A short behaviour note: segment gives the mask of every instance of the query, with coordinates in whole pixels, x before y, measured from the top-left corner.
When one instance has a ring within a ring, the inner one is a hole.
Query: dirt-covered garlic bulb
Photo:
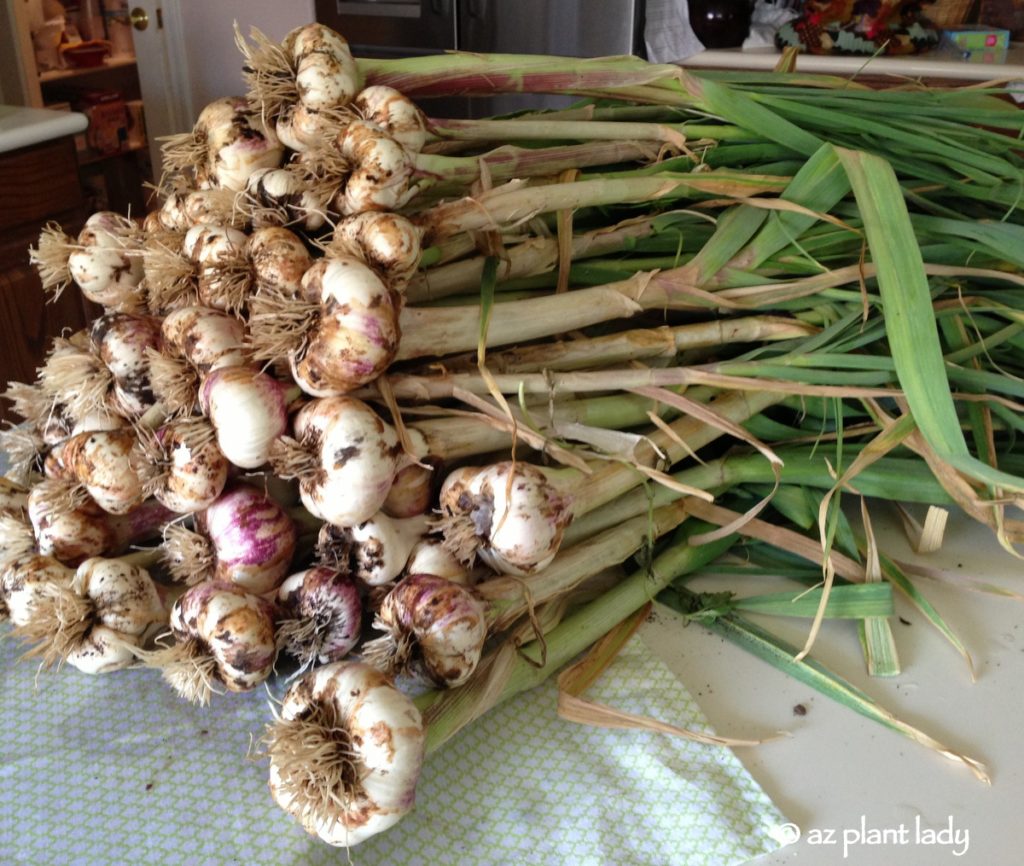
[[[416,787],[424,755],[425,733],[420,713],[410,699],[395,688],[381,672],[359,662],[343,661],[312,670],[288,689],[274,723],[269,726],[263,740],[270,763],[270,789],[276,803],[300,822],[307,832],[334,846],[352,847],[396,824],[414,805]]]
[[[170,172],[194,173],[196,184],[202,188],[219,188],[237,192],[243,190],[250,174],[260,168],[272,168],[280,165],[284,157],[284,149],[273,130],[264,124],[261,113],[252,109],[244,97],[224,97],[209,104],[200,113],[192,132],[172,137],[163,147],[164,162]]]
[[[144,497],[143,484],[135,468],[132,457],[137,441],[135,433],[131,429],[123,428],[115,430],[81,433],[69,438],[63,448],[62,459],[76,481],[83,486],[91,498],[105,511],[111,514],[126,514],[138,505]]]
[[[267,292],[251,299],[250,338],[255,357],[260,360],[289,361],[294,379],[305,392],[313,396],[324,397],[345,394],[372,381],[386,369],[397,353],[400,337],[399,323],[400,297],[362,262],[350,257],[330,256],[318,260],[302,275],[303,300]]]
[[[6,559],[0,558],[0,596],[8,618],[15,627],[25,626],[32,620],[33,610],[38,600],[42,599],[52,592],[51,586],[69,586],[74,576],[74,570],[50,556],[29,553],[22,556]]]
[[[417,271],[421,255],[420,230],[409,220],[398,214],[383,212],[366,212],[345,218],[336,225],[329,248],[334,254],[358,257],[378,274],[393,291],[403,291]]]
[[[248,179],[244,197],[239,200],[239,207],[247,216],[255,227],[282,226],[292,225],[310,232],[319,230],[325,225],[330,209],[329,198],[310,188],[300,172],[288,168],[258,169]]]
[[[374,627],[385,635],[368,642],[363,649],[365,660],[390,675],[406,672],[418,676],[439,687],[454,687],[466,682],[479,662],[487,635],[487,618],[485,605],[468,588],[434,575],[413,573],[400,580],[383,600],[374,621]]]
[[[0,514],[4,514],[19,517],[27,515],[29,489],[4,476],[0,476]]]
[[[350,527],[341,527],[326,523],[320,530],[317,543],[317,554],[321,563],[344,570],[353,577],[367,585],[377,586],[389,583],[401,574],[412,550],[428,531],[430,520],[424,515],[403,519],[394,519],[381,511],[368,520]]]
[[[69,583],[55,582],[39,590],[30,602],[27,620],[14,631],[16,635],[35,645],[29,654],[41,656],[45,666],[67,663],[86,673],[95,674],[123,669],[135,661],[132,647],[138,647],[151,627],[166,622],[167,615],[157,590],[147,571],[123,559],[90,558],[80,565]]]
[[[538,467],[524,463],[507,461],[479,469],[467,467],[451,473],[442,486],[440,500],[442,515],[440,526],[449,549],[464,563],[472,564],[477,556],[493,569],[503,574],[522,575],[535,573],[551,562],[558,550],[565,530],[572,518],[571,499],[557,488]]]
[[[397,472],[402,466],[403,457],[396,432],[366,404],[354,398],[338,397],[312,401],[300,410],[294,421],[295,438],[283,437],[274,446],[271,461],[278,474],[286,478],[298,478],[302,503],[310,513],[339,527],[355,526],[370,519],[379,511]]]
[[[363,88],[353,101],[352,106],[363,119],[380,127],[405,148],[409,153],[418,153],[422,150],[427,138],[426,122],[423,114],[413,101],[396,89],[381,84]]]
[[[244,324],[233,316],[203,306],[187,306],[169,313],[163,321],[161,327],[163,342],[161,351],[149,353],[150,380],[152,388],[166,410],[172,414],[191,415],[197,407],[200,378],[218,368],[245,365],[249,360],[244,344],[245,332]]]
[[[48,225],[40,235],[38,247],[30,251],[30,259],[38,268],[44,290],[57,296],[74,281],[86,298],[113,311],[140,312],[145,309],[145,300],[138,288],[143,276],[142,253],[144,233],[134,221],[115,213],[103,211],[91,215],[76,239],[69,237],[55,224]]]
[[[476,581],[476,576],[480,569],[470,569],[457,559],[445,546],[442,539],[431,536],[421,539],[413,548],[409,555],[405,568],[406,574],[430,574],[464,586],[472,586]]]
[[[294,522],[280,505],[261,491],[247,485],[238,485],[224,493],[211,505],[197,516],[196,532],[190,531],[179,525],[169,526],[166,532],[165,558],[172,575],[178,581],[190,584],[209,579],[233,583],[251,592],[262,594],[275,590],[288,573],[298,537]]]
[[[207,420],[198,418],[173,421],[151,434],[140,434],[134,466],[143,482],[145,495],[153,497],[171,511],[180,514],[187,514],[205,509],[212,505],[222,493],[228,477],[229,463],[216,445],[216,433]]]
[[[358,643],[362,622],[362,606],[358,586],[350,576],[339,570],[318,566],[289,576],[279,587],[277,597],[280,616],[277,625],[277,635],[280,648],[300,662],[299,670],[303,670],[314,664],[323,664],[339,660],[348,654]]]
[[[91,338],[95,351],[112,377],[112,393],[113,403],[119,413],[127,417],[139,417],[153,404],[154,398],[150,383],[148,354],[149,350],[158,348],[161,338],[159,322],[151,318],[118,313],[103,316],[95,320],[91,329]]]
[[[207,704],[219,683],[232,692],[247,691],[265,681],[272,671],[277,653],[275,633],[275,610],[273,604],[260,596],[248,592],[238,585],[216,581],[205,581],[189,589],[174,603],[170,615],[170,627],[176,643],[168,648],[149,653],[138,653],[146,665],[160,669],[165,680],[182,698],[201,705]]]

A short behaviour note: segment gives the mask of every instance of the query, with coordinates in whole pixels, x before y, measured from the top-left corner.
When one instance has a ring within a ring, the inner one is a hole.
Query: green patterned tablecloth
[[[33,662],[17,662],[18,645],[7,639],[0,646],[0,860],[4,864],[235,864],[280,866],[354,863],[358,866],[445,866],[449,864],[613,864],[729,866],[778,848],[770,832],[785,820],[731,752],[650,734],[587,728],[557,718],[554,685],[548,684],[497,709],[457,737],[427,762],[418,790],[417,808],[396,828],[348,852],[323,845],[306,834],[271,803],[264,765],[246,758],[251,736],[258,736],[269,715],[265,691],[216,698],[210,708],[195,708],[178,701],[153,670],[135,670],[93,678],[71,669],[38,673]],[[707,730],[706,720],[672,674],[635,638],[587,695],[625,710],[646,713],[680,726]]]

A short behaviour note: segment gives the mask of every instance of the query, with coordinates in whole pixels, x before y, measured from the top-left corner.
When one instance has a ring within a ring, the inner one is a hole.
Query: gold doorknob
[[[142,31],[146,30],[149,24],[149,16],[145,9],[138,7],[133,7],[130,12],[129,15],[132,26],[137,30]]]

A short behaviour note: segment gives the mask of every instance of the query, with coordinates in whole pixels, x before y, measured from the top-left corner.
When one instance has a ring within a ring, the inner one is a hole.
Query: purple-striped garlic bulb
[[[287,429],[287,401],[285,385],[267,374],[246,366],[230,366],[216,368],[203,378],[199,391],[200,407],[215,429],[220,450],[231,463],[241,468],[252,469],[260,467],[268,461],[273,444]]]
[[[390,583],[401,574],[414,547],[429,530],[429,517],[422,515],[401,520],[392,518],[381,511],[368,520],[349,527],[340,527],[325,522],[319,533],[317,543],[317,556],[322,564],[343,570],[366,585],[378,586]]]
[[[113,212],[98,212],[90,216],[76,239],[69,237],[55,224],[48,225],[41,233],[37,249],[30,250],[30,259],[38,268],[44,290],[56,297],[74,281],[86,298],[111,310],[123,312],[140,312],[146,307],[139,287],[143,274],[141,255],[144,233],[134,221]]]
[[[385,596],[374,621],[374,628],[385,633],[364,645],[364,659],[391,676],[407,671],[439,687],[455,687],[465,682],[477,667],[487,635],[487,611],[485,605],[467,588],[437,576],[417,573],[405,577]]]
[[[301,499],[306,509],[316,517],[340,527],[354,526],[368,520],[378,512],[402,463],[403,457],[396,432],[366,404],[354,398],[335,397],[311,401],[298,412],[294,422],[295,438],[283,437],[275,444],[271,459],[274,469],[284,478],[298,478]]]
[[[280,505],[260,491],[246,485],[239,485],[226,492],[196,518],[197,531],[190,531],[179,525],[169,526],[165,532],[165,560],[173,577],[179,582],[193,584],[209,579],[234,584],[250,592],[264,594],[276,589],[288,573],[297,541],[297,532],[294,522]]]
[[[338,661],[349,653],[358,643],[361,629],[362,605],[357,584],[349,575],[335,569],[318,566],[289,576],[279,587],[277,598],[280,612],[277,628],[278,645],[281,649],[298,660],[302,671],[313,665]]]
[[[478,556],[489,567],[503,574],[524,575],[535,573],[549,564],[558,551],[565,530],[572,518],[571,499],[557,488],[538,467],[526,463],[507,461],[482,468],[462,468],[451,473],[443,484],[440,496],[442,517],[439,523],[449,549],[465,564],[472,564]]]
[[[228,477],[229,463],[217,446],[215,430],[205,418],[173,420],[152,434],[140,433],[135,460],[135,466],[143,482],[145,494],[154,498],[172,512],[186,514],[206,509],[214,503],[222,493]]]
[[[268,726],[263,741],[270,760],[269,783],[274,801],[303,825],[306,831],[331,845],[351,847],[395,825],[413,806],[425,747],[425,733],[420,713],[410,699],[392,685],[388,678],[368,665],[343,660],[311,671],[290,686],[273,723]]]
[[[345,394],[375,380],[394,359],[400,341],[399,318],[401,299],[367,266],[355,258],[330,256],[318,260],[302,275],[303,299],[265,292],[250,301],[250,330],[255,359],[290,362],[295,382],[307,393],[319,397]]]
[[[89,558],[79,566],[68,584],[58,580],[40,588],[33,596],[29,605],[27,621],[15,628],[15,635],[35,644],[28,654],[41,656],[44,666],[67,663],[86,673],[95,674],[123,669],[135,661],[133,649],[139,647],[152,626],[166,622],[167,615],[156,587],[146,570],[125,559],[105,559]]]
[[[265,681],[272,671],[277,653],[275,630],[275,609],[271,602],[234,584],[217,581],[205,581],[187,590],[173,605],[170,615],[170,628],[176,642],[172,646],[156,651],[138,654],[147,666],[160,669],[165,680],[183,698],[193,703],[207,705],[218,683],[233,692],[247,691]]]

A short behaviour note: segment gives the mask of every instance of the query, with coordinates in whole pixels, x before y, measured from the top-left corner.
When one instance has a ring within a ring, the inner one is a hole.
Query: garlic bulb
[[[303,390],[314,396],[332,396],[346,393],[372,381],[389,366],[397,351],[400,339],[398,320],[400,300],[373,271],[356,259],[345,257],[330,257],[317,260],[303,275],[303,289],[306,296],[317,297],[320,303],[320,320],[304,334],[304,348],[290,356],[294,378]]]
[[[341,157],[352,169],[335,201],[336,209],[347,216],[368,211],[388,211],[400,209],[415,191],[410,186],[414,166],[408,153],[397,141],[376,125],[363,121],[354,121],[339,135],[336,146]]]
[[[558,550],[565,530],[572,518],[571,500],[554,486],[539,468],[525,463],[504,462],[480,469],[465,468],[450,474],[442,486],[440,501],[443,516],[441,524],[446,544],[461,561],[470,565],[478,555],[489,567],[504,574],[523,575],[535,573],[551,562]]]
[[[6,607],[8,616],[14,627],[22,627],[31,622],[35,605],[49,594],[51,586],[69,587],[75,572],[52,557],[35,554],[20,557],[0,560],[0,595]]]
[[[112,514],[125,514],[137,505],[144,497],[142,482],[133,465],[132,455],[137,441],[134,432],[128,428],[109,431],[99,431],[77,434],[69,439],[63,449],[63,461],[75,478],[102,509]]]
[[[89,217],[77,239],[73,240],[54,225],[48,226],[40,235],[38,247],[30,251],[30,261],[38,267],[44,290],[58,295],[74,280],[85,297],[112,310],[127,312],[141,311],[145,305],[138,288],[143,276],[141,253],[143,233],[133,221],[112,212],[98,212]]]
[[[394,519],[381,511],[368,520],[350,527],[340,527],[327,523],[321,528],[317,543],[317,555],[322,563],[342,570],[371,587],[390,583],[402,572],[413,548],[423,537],[429,528],[429,519],[423,515],[402,520]]]
[[[218,310],[236,313],[242,309],[252,286],[251,267],[245,252],[248,242],[248,235],[230,226],[206,225],[196,225],[187,232],[183,241],[182,252],[195,264],[196,270],[198,296],[202,305]]]
[[[308,24],[288,34],[285,41],[295,65],[295,81],[300,102],[307,107],[318,110],[331,109],[348,104],[360,89],[361,81],[357,64],[353,58],[347,42],[340,34],[320,24]]]
[[[166,621],[166,613],[156,588],[147,572],[125,560],[92,558],[80,564],[69,584],[55,583],[35,595],[30,605],[28,621],[18,627],[15,634],[37,644],[29,654],[42,656],[44,666],[66,662],[86,673],[93,674],[123,669],[135,660],[131,647],[138,647],[149,627]]]
[[[249,178],[246,187],[246,199],[239,205],[252,221],[254,226],[279,226],[295,224],[308,231],[316,231],[324,226],[330,204],[309,188],[300,174],[285,168],[256,170]]]
[[[424,752],[425,736],[422,719],[413,702],[373,668],[356,662],[343,661],[312,670],[288,689],[275,722],[268,727],[264,740],[270,761],[270,789],[276,803],[300,822],[305,830],[331,845],[351,847],[394,825],[412,808]]]
[[[440,687],[455,687],[465,682],[475,669],[480,659],[487,634],[486,607],[465,587],[433,575],[416,573],[403,578],[384,599],[374,621],[374,628],[386,634],[364,645],[364,659],[389,675],[408,671]]]
[[[464,586],[472,586],[475,582],[475,574],[456,558],[445,546],[441,538],[427,537],[420,540],[413,548],[409,555],[405,568],[406,574],[430,574]]]
[[[283,439],[276,443],[271,459],[275,470],[284,478],[299,478],[300,494],[303,504],[311,514],[338,526],[353,526],[368,520],[379,511],[401,463],[401,451],[395,431],[366,404],[354,398],[337,397],[313,401],[302,408],[296,416],[294,424],[297,439]]]
[[[241,468],[256,468],[267,462],[273,442],[287,429],[287,403],[284,385],[266,374],[248,367],[235,366],[215,368],[203,378],[199,393],[200,408],[216,429],[218,447],[231,463]]]
[[[358,643],[361,629],[362,606],[357,585],[350,576],[333,568],[315,567],[290,576],[279,586],[277,598],[282,613],[277,625],[278,643],[283,650],[300,661],[300,671],[315,663],[322,664],[339,660],[349,653]]]
[[[379,126],[411,153],[418,153],[422,150],[427,138],[426,123],[424,116],[415,103],[399,91],[387,86],[376,85],[367,87],[360,91],[353,101],[352,106],[363,119]]]
[[[187,590],[173,605],[170,616],[170,626],[177,643],[167,649],[139,655],[147,665],[161,669],[165,680],[186,700],[203,705],[208,704],[216,683],[222,683],[229,691],[238,692],[251,689],[265,681],[272,671],[277,654],[274,624],[274,607],[270,602],[235,585],[216,581],[206,581]]]
[[[44,481],[34,486],[28,497],[28,513],[41,555],[54,557],[62,562],[73,564],[90,557],[113,552],[117,549],[119,540],[104,511],[90,500],[73,509],[53,509],[50,504],[50,491],[53,483]]]
[[[313,261],[304,243],[296,234],[285,228],[272,226],[256,229],[249,238],[247,251],[252,267],[256,292],[269,290],[290,296],[298,296],[302,291],[301,278]]]
[[[28,498],[29,490],[4,476],[0,476],[0,513],[18,517],[27,514]]]
[[[421,256],[420,231],[413,223],[401,215],[387,212],[364,212],[341,220],[335,227],[329,249],[334,254],[358,257],[375,271],[392,290],[401,292],[416,273]]]
[[[223,494],[197,518],[197,531],[192,532],[179,525],[169,526],[165,533],[164,557],[172,576],[178,581],[191,584],[210,579],[236,584],[249,591],[261,594],[275,590],[288,572],[297,540],[297,533],[294,523],[283,508],[260,491],[246,485],[239,485]]]
[[[113,378],[113,401],[120,414],[130,417],[139,417],[153,404],[154,396],[150,384],[148,350],[158,348],[161,338],[159,322],[151,318],[117,313],[103,316],[95,320],[91,329],[91,338],[97,354]]]
[[[211,189],[207,190],[194,190],[185,195],[183,205],[185,220],[181,229],[186,231],[194,225],[217,225],[230,226],[240,229],[244,227],[244,219],[235,207],[236,192],[229,189]]]
[[[299,102],[286,105],[277,118],[275,130],[280,141],[289,149],[300,153],[320,145],[323,141],[335,138],[344,124],[350,119],[347,112],[333,109],[321,110],[311,108]]]
[[[140,435],[134,466],[143,482],[146,495],[154,497],[169,510],[179,514],[185,514],[203,510],[213,504],[221,494],[227,481],[229,463],[216,445],[216,432],[205,419],[186,419],[167,424],[153,435]]]
[[[254,170],[280,166],[285,150],[272,130],[265,125],[259,111],[253,111],[243,97],[224,97],[209,104],[201,112],[191,133],[170,137],[163,149],[164,163],[170,172],[192,172],[200,188],[216,187],[236,192],[245,188],[249,176]]]

